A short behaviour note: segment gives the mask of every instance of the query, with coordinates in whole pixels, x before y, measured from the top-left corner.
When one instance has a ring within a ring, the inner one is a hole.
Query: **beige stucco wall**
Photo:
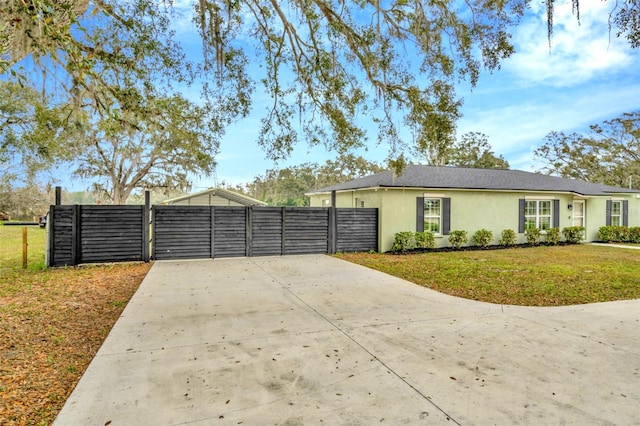
[[[493,244],[497,244],[503,230],[512,228],[517,234],[519,216],[519,199],[559,199],[559,229],[573,226],[573,211],[567,207],[575,200],[585,200],[586,222],[586,241],[597,240],[598,229],[606,224],[606,199],[629,200],[629,226],[640,226],[640,199],[632,195],[608,197],[579,197],[572,194],[555,193],[515,192],[390,188],[388,189],[345,191],[336,193],[336,207],[356,207],[356,200],[364,200],[364,207],[375,207],[379,209],[379,244],[381,252],[391,249],[395,233],[416,230],[416,197],[428,196],[451,199],[451,230],[466,230],[471,245],[473,232],[483,228],[492,231],[494,239]],[[330,194],[310,195],[310,206],[322,206],[322,200],[330,200]],[[436,236],[437,247],[449,247],[448,236]],[[526,242],[525,234],[518,234],[518,243]]]

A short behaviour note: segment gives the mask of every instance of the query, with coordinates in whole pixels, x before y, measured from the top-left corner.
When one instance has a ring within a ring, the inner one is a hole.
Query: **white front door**
[[[585,215],[585,200],[573,200],[573,226],[579,226],[584,227],[586,226]]]

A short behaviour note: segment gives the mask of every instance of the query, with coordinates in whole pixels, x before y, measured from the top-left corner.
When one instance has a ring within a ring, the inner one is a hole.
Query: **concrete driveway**
[[[156,263],[116,324],[56,420],[56,425],[281,425],[460,424],[464,425],[549,424],[640,424],[640,300],[555,308],[530,308],[487,304],[447,296],[381,273],[326,256],[290,256]]]

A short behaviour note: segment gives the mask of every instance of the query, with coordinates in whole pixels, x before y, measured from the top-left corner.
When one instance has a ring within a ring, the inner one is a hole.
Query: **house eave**
[[[336,194],[340,193],[357,192],[361,191],[400,190],[432,191],[481,192],[518,193],[542,193],[565,194],[572,195],[576,197],[595,198],[617,196],[626,196],[633,195],[640,196],[640,192],[604,192],[600,194],[586,193],[582,193],[575,191],[561,190],[537,189],[499,188],[501,189],[491,188],[472,188],[450,187],[430,187],[422,186],[418,187],[410,186],[370,186],[372,187],[351,188],[335,190]],[[330,195],[333,191],[323,191],[319,192],[313,192],[305,193],[306,196]]]

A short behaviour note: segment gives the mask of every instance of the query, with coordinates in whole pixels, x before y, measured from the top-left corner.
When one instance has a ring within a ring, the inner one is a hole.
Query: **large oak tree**
[[[258,142],[272,159],[286,157],[301,139],[312,145],[321,144],[340,153],[367,143],[364,123],[376,122],[378,141],[387,144],[391,159],[406,150],[406,142],[400,135],[399,126],[411,129],[411,148],[423,153],[444,151],[452,142],[461,103],[453,88],[459,78],[475,85],[481,69],[497,69],[501,60],[515,53],[510,41],[510,31],[523,15],[530,0],[483,0],[426,2],[418,0],[283,0],[194,0],[190,13],[201,37],[204,60],[196,65],[187,62],[174,36],[172,22],[180,18],[170,0],[6,0],[0,3],[0,71],[13,73],[26,83],[43,73],[47,76],[45,86],[57,85],[77,108],[91,109],[91,114],[114,115],[116,111],[132,110],[139,115],[146,112],[130,99],[171,96],[173,82],[203,81],[203,101],[215,114],[216,128],[222,130],[229,121],[248,113],[256,85],[261,84],[268,97]],[[638,46],[638,9],[636,0],[616,0],[611,17],[617,35],[627,37],[632,46]],[[553,27],[554,0],[546,1],[550,35]],[[572,0],[578,14],[578,0]]]
[[[248,112],[255,84],[261,84],[269,97],[258,142],[272,159],[285,158],[300,139],[341,152],[366,144],[362,118],[379,124],[378,138],[388,144],[391,155],[405,149],[397,126],[407,126],[413,130],[416,148],[426,151],[433,144],[446,144],[454,130],[460,103],[452,87],[458,78],[465,78],[474,85],[482,67],[494,70],[502,59],[513,53],[508,31],[524,13],[525,3],[518,1],[425,2],[413,0],[347,2],[320,0],[261,1],[202,0],[193,2],[192,16],[202,39],[204,58],[201,64],[187,64],[170,25],[176,12],[171,3],[153,0],[6,0],[0,8],[0,15],[9,23],[0,29],[0,65],[4,71],[25,74],[18,66],[27,56],[33,59],[26,70],[45,70],[81,106],[104,114],[136,107],[127,103],[130,91],[156,96],[176,79],[186,81],[195,78],[198,70],[204,82],[203,98],[218,113],[219,127]],[[127,79],[119,78],[124,68]]]
[[[211,174],[215,166],[215,156],[218,150],[217,141],[206,124],[210,122],[207,110],[177,95],[169,98],[151,98],[140,102],[147,113],[140,115],[121,110],[94,123],[86,124],[86,142],[81,148],[76,161],[78,166],[74,173],[84,178],[91,178],[95,181],[94,189],[115,204],[124,204],[135,189],[163,189],[167,191],[175,189],[190,190],[189,174]]]
[[[589,133],[583,134],[573,133],[568,135],[562,132],[552,132],[546,136],[546,143],[535,151],[535,155],[545,163],[541,171],[550,174],[587,181],[622,187],[630,186],[640,190],[640,111],[623,114],[619,117],[596,124],[591,125]]]
[[[510,165],[502,155],[496,155],[493,151],[488,139],[487,135],[477,132],[469,132],[461,136],[451,147],[444,161],[447,165],[462,167],[500,169],[509,169]]]

